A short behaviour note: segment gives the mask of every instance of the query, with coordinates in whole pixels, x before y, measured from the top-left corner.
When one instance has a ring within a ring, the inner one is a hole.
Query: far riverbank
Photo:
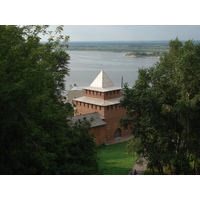
[[[123,56],[135,58],[158,58],[159,60],[160,56],[139,56],[131,55],[125,54],[127,55],[123,55]]]

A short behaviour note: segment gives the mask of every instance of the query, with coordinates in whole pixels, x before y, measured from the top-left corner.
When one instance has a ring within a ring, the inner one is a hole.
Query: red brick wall
[[[89,133],[95,135],[96,139],[94,140],[96,144],[104,143],[107,141],[115,139],[114,134],[117,129],[121,129],[121,136],[124,136],[131,132],[129,131],[131,130],[126,130],[122,127],[120,125],[119,120],[125,116],[126,111],[123,107],[119,107],[119,105],[117,104],[110,106],[99,106],[81,102],[74,100],[74,104],[76,105],[77,114],[76,112],[75,115],[87,114],[97,112],[105,118],[106,125],[104,126],[97,127],[93,128],[90,129]],[[116,98],[121,96],[121,91],[119,90],[114,92],[114,91],[109,92],[100,94],[100,92],[92,91],[89,92],[89,90],[84,90],[84,96],[101,99],[109,99]]]
[[[121,90],[117,90],[106,92],[102,92],[87,90],[85,88],[84,92],[84,96],[98,99],[103,99],[103,100],[116,98],[121,97]]]
[[[128,131],[124,130],[124,128],[120,126],[120,124],[119,120],[124,117],[125,117],[126,110],[124,108],[117,106],[117,108],[113,108],[112,110],[110,105],[109,110],[107,107],[105,113],[106,130],[106,136],[107,140],[111,140],[114,139],[114,134],[115,132],[118,128],[121,129],[121,136],[124,136],[129,133]]]
[[[106,143],[106,141],[105,128],[107,127],[103,126],[97,126],[99,127],[92,128],[89,130],[89,134],[91,134],[95,136],[94,142],[97,144],[102,144]]]
[[[91,104],[80,102],[79,102],[75,100],[74,99],[74,103],[76,107],[76,111],[75,115],[87,114],[97,112],[101,115],[104,116],[105,114],[105,110],[103,106],[99,106]]]
[[[121,129],[121,135],[122,137],[130,133],[130,129],[126,130],[124,128],[120,127],[119,123],[107,120],[107,122],[108,124],[106,125],[93,128],[92,127],[89,131],[89,134],[91,134],[95,136],[94,142],[97,144],[104,144],[109,141],[115,139],[114,135],[115,131],[119,128]]]

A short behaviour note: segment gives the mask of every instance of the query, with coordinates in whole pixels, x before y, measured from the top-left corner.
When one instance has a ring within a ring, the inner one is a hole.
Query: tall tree
[[[0,26],[0,111],[0,174],[94,174],[98,171],[96,148],[91,137],[87,133],[87,124],[81,128],[73,127],[67,122],[67,118],[71,116],[72,110],[71,105],[62,103],[62,94],[64,87],[64,77],[70,73],[67,65],[70,57],[65,51],[67,39],[70,37],[61,35],[62,30],[62,26],[57,27],[55,32],[48,32],[48,26]],[[45,34],[49,35],[48,42],[44,43],[40,42],[39,34]],[[82,147],[87,146],[92,150],[88,153],[88,149]]]
[[[132,125],[134,137],[133,141],[129,145],[129,152],[135,150],[140,156],[145,158],[148,162],[148,167],[153,171],[157,170],[160,174],[164,174],[164,168],[170,170],[171,174],[200,174],[200,130],[199,126],[200,120],[200,91],[199,87],[200,83],[200,44],[195,44],[191,40],[184,43],[176,39],[169,42],[170,49],[168,54],[160,58],[160,61],[148,69],[140,69],[138,79],[132,89],[126,85],[124,89],[124,96],[121,102],[122,106],[127,107],[127,118],[120,121],[125,126]]]

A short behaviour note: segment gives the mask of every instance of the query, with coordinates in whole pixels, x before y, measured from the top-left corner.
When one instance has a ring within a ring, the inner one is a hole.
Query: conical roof
[[[116,90],[121,89],[120,87],[116,87],[104,71],[101,71],[91,84],[90,86],[85,88],[86,89],[97,91],[104,91],[102,92]]]
[[[90,86],[93,87],[104,88],[115,87],[115,86],[112,81],[111,81],[107,75],[104,71],[101,71],[97,77],[95,79]]]

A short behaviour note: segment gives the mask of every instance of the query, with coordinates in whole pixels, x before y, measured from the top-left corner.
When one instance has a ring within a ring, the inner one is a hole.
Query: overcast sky
[[[134,41],[157,40],[168,40],[175,39],[177,36],[181,40],[190,40],[188,39],[196,40],[200,40],[200,25],[65,25],[63,34],[70,36],[70,41]],[[50,26],[50,29],[54,29],[56,26]],[[45,40],[45,38],[42,39]]]

